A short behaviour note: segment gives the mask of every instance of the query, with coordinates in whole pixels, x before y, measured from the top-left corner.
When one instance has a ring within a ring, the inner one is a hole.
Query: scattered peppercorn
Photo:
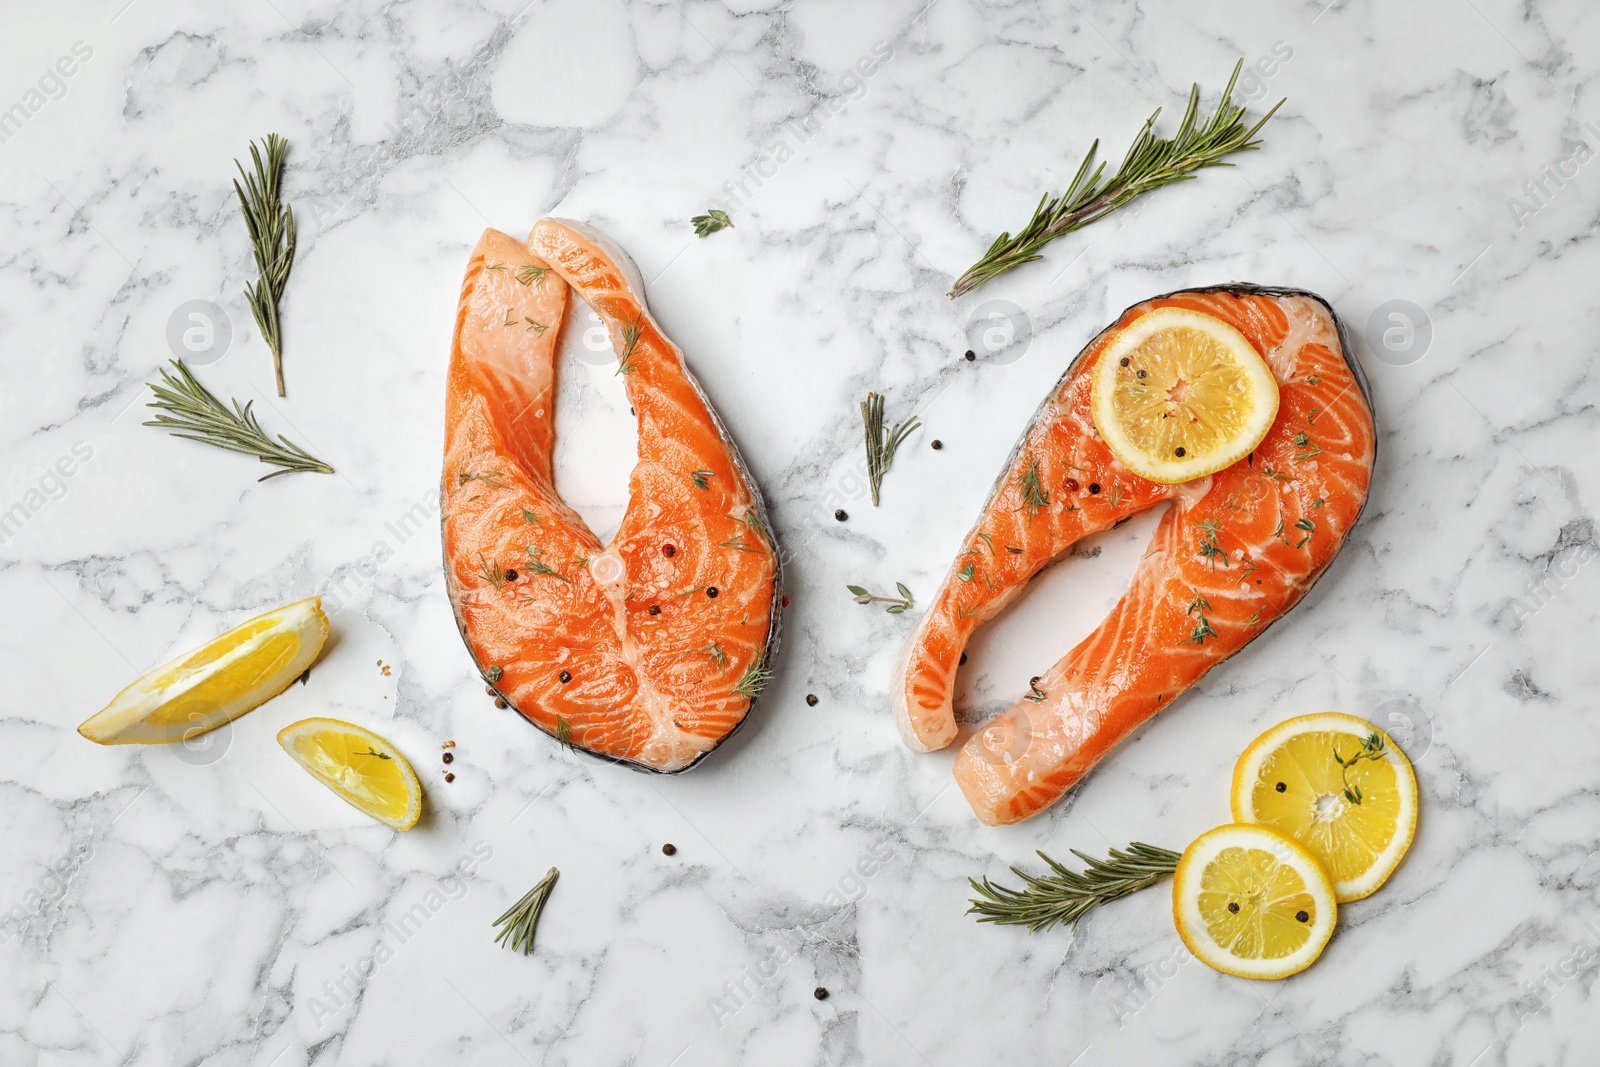
[[[1303,910],[1301,910],[1296,913],[1297,922],[1305,923],[1309,921],[1309,914]]]
[[[564,670],[559,673],[559,679],[562,683],[566,683],[570,682],[571,678],[570,672]]]
[[[1101,487],[1099,483],[1091,483],[1089,486],[1089,490],[1091,494],[1097,494],[1101,492]]]
[[[1180,446],[1175,449],[1175,456],[1182,457],[1186,455],[1186,448]]]
[[[490,685],[485,685],[485,691],[487,695],[493,696],[497,695],[496,690]]]
[[[453,753],[447,751],[442,754],[442,761],[447,764],[452,763],[454,758]]]
[[[965,359],[970,362],[976,360],[976,353],[972,350],[967,350],[964,355]]]
[[[455,775],[451,772],[446,772],[444,775],[444,780],[448,783],[455,781]]]
[[[1229,902],[1228,906],[1227,906],[1230,913],[1238,913],[1240,909],[1238,902]]]
[[[707,588],[706,593],[709,598],[717,598],[719,591],[714,585]]]
[[[662,846],[662,853],[669,856],[675,855],[676,851],[677,851],[675,845],[667,843]]]
[[[515,569],[507,569],[504,576],[506,581],[515,581],[518,575]]]
[[[668,558],[674,557],[676,550],[675,548],[671,543],[663,545],[661,550],[663,555]]]
[[[1030,677],[1030,687],[1036,686],[1041,676],[1035,676]]]
[[[1141,369],[1136,372],[1136,378],[1142,379],[1146,377],[1146,370]]]
[[[818,697],[814,694],[808,694],[805,699],[808,706],[816,706],[818,702]]]
[[[502,697],[497,696],[494,701],[495,705],[498,709],[504,709],[508,707],[508,702]]]
[[[1066,491],[1071,492],[1076,492],[1080,487],[1080,483],[1075,479],[1069,477],[1064,481],[1063,486]]]
[[[829,995],[829,991],[824,987],[819,986],[814,991],[814,998],[820,1001],[828,999]],[[971,354],[969,352],[969,359]]]
[[[941,450],[943,446],[941,440],[936,439],[931,442],[931,447],[935,450]]]
[[[660,605],[651,605],[648,610],[648,614],[655,616],[660,614]]]
[[[1129,366],[1131,361],[1129,357],[1122,357],[1120,361],[1120,366],[1125,367]]]
[[[848,516],[846,511],[842,509],[837,509],[834,514],[836,521],[843,522],[847,520]]]
[[[1275,790],[1280,793],[1286,792],[1286,783],[1282,782],[1278,782],[1275,786]]]

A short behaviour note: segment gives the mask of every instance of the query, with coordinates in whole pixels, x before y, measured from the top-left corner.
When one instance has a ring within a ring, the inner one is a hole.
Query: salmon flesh
[[[527,243],[487,230],[469,260],[460,300],[446,389],[446,438],[442,487],[444,559],[448,591],[461,633],[485,680],[514,710],[563,743],[647,771],[672,773],[692,767],[744,721],[770,672],[780,635],[780,568],[762,499],[731,438],[675,347],[652,317],[633,262],[603,236],[579,223],[549,218],[537,223]],[[557,495],[553,474],[555,363],[558,340],[572,294],[587,302],[608,327],[638,429],[638,454],[623,522],[608,545]]]
[[[953,773],[980,821],[993,825],[1021,821],[1049,807],[1125,736],[1294,607],[1336,556],[1366,502],[1376,444],[1369,390],[1341,324],[1327,302],[1308,292],[1237,285],[1176,292],[1131,307],[1079,355],[1038,410],[898,663],[891,696],[903,738],[916,750],[948,747],[958,736],[952,696],[958,664],[973,632],[1011,602],[1031,579],[1078,541],[1159,504],[1169,503],[1128,590],[1103,622],[1061,660],[1020,692],[1016,703],[969,738],[957,756]],[[1175,486],[1151,482],[1125,469],[1099,437],[1091,419],[1091,380],[1096,359],[1112,336],[1155,308],[1187,307],[1236,327],[1266,360],[1280,388],[1280,410],[1267,436],[1250,456],[1213,475]]]

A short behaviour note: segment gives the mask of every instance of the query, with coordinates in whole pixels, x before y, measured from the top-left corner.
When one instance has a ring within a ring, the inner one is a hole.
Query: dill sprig
[[[571,726],[568,720],[561,716],[557,716],[556,723],[556,738],[559,744],[569,749],[572,747],[571,738]]]
[[[1049,492],[1043,488],[1038,459],[1033,459],[1019,477],[1018,485],[1023,507],[1027,510],[1030,522],[1040,509],[1049,505]]]
[[[272,352],[278,397],[286,396],[282,364],[281,324],[278,309],[294,259],[296,243],[295,225],[292,210],[282,203],[280,195],[288,143],[284,138],[274,133],[268,135],[265,142],[265,160],[255,141],[249,142],[254,173],[247,173],[239,161],[234,159],[243,185],[237,179],[233,182],[249,231],[258,277],[254,285],[247,283],[245,293],[262,337]]]
[[[948,295],[955,299],[1008,269],[1042,258],[1041,249],[1052,240],[1097,221],[1141,195],[1163,186],[1192,179],[1198,170],[1215,166],[1231,166],[1224,157],[1260,147],[1254,137],[1284,101],[1280,101],[1251,127],[1244,123],[1245,108],[1232,103],[1231,96],[1242,66],[1242,60],[1236,66],[1214,114],[1202,124],[1198,118],[1199,87],[1193,84],[1179,128],[1171,140],[1155,137],[1152,129],[1161,109],[1152,114],[1134,140],[1118,170],[1102,184],[1105,162],[1095,163],[1099,140],[1092,143],[1067,191],[1052,200],[1046,192],[1028,224],[1013,238],[1008,231],[998,236],[983,257],[958,278]]]
[[[526,567],[531,573],[553,577],[571,585],[570,581],[558,571],[546,564],[542,558],[542,549],[530,545],[525,547],[528,560]]]
[[[722,648],[719,643],[714,642],[702,647],[699,651],[709,654],[719,667],[725,667],[728,659],[726,652]]]
[[[861,605],[869,605],[875,602],[883,602],[890,605],[885,612],[892,614],[904,613],[915,605],[911,591],[902,583],[897,582],[896,587],[901,595],[900,598],[874,595],[860,585],[847,584],[847,589],[851,592],[854,602]]]
[[[552,867],[544,877],[517,902],[493,923],[494,927],[504,927],[495,939],[496,943],[527,955],[531,953],[537,926],[543,910],[559,874],[558,868]]]
[[[702,238],[726,228],[732,228],[733,224],[729,216],[724,212],[718,209],[708,209],[705,214],[695,216],[691,219],[696,235]]]
[[[484,554],[480,552],[480,566],[477,573],[480,578],[497,589],[502,588],[507,580],[504,568],[497,562],[491,562],[486,559]]]
[[[622,374],[631,373],[635,368],[633,362],[633,356],[641,339],[643,328],[641,311],[636,317],[634,321],[625,325],[622,330],[625,346],[620,358],[616,374]]]
[[[770,680],[774,671],[766,665],[766,659],[764,653],[750,664],[734,688],[734,692],[747,698],[753,700]]]
[[[891,465],[896,451],[905,438],[921,424],[915,415],[888,429],[883,425],[883,397],[870,391],[860,406],[864,424],[869,484],[873,506],[879,506],[880,489],[882,478]]]
[[[1021,890],[996,885],[988,879],[968,881],[981,898],[971,899],[967,914],[977,914],[979,922],[1028,926],[1031,933],[1046,930],[1061,922],[1073,926],[1092,909],[1157,884],[1174,873],[1182,854],[1136,841],[1125,850],[1111,849],[1107,860],[1096,859],[1074,849],[1070,851],[1087,865],[1082,874],[1071,871],[1041,851],[1037,854],[1053,872],[1040,878],[1012,866],[1011,871],[1025,882]]]
[[[516,280],[521,284],[525,286],[536,284],[542,285],[544,278],[549,272],[551,268],[528,264],[517,269]]]
[[[232,411],[200,384],[182,360],[172,360],[177,376],[162,368],[162,383],[151,385],[157,399],[147,405],[163,413],[143,424],[164,429],[176,436],[205,443],[227,450],[257,457],[261,462],[283,468],[263,476],[261,481],[284,474],[298,472],[335,473],[333,468],[279,434],[276,441],[265,432],[252,410],[253,400],[242,405],[232,399]]]

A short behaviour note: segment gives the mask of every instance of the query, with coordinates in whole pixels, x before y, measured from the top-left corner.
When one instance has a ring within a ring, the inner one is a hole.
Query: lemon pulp
[[[398,830],[410,829],[420,817],[421,789],[412,767],[393,745],[377,734],[351,723],[327,718],[312,718],[293,723],[278,733],[279,744],[301,766],[349,804]]]

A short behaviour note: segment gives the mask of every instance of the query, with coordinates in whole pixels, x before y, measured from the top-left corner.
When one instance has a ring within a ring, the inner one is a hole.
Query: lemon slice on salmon
[[[1216,828],[1198,837],[1183,853],[1173,879],[1173,913],[1180,939],[1197,958],[1215,969],[1234,976],[1258,979],[1281,979],[1300,972],[1317,959],[1334,930],[1337,908],[1332,883],[1314,855],[1292,839],[1264,826],[1233,824]]]
[[[1230,802],[1235,820],[1268,826],[1290,836],[1316,855],[1329,874],[1340,903],[1361,899],[1376,891],[1395,870],[1414,838],[1419,796],[1412,766],[1388,735],[1360,717],[1330,712],[1292,718],[1265,732],[1248,747],[1235,766]]]
[[[354,724],[330,718],[309,718],[287,726],[276,735],[279,743],[296,762],[349,804],[397,830],[409,830],[419,819],[421,808],[421,786],[411,766],[396,748],[379,735]]]
[[[100,744],[153,744],[187,740],[211,730],[247,712],[283,691],[316,661],[330,629],[318,597],[292,603],[248,620],[204,645],[147,673],[120,692],[107,707],[88,719],[77,730],[83,737]]]
[[[1279,408],[1279,389],[1268,365],[1238,330],[1213,316],[1177,307],[1161,307],[1139,317],[1108,341],[1094,369],[1091,393],[1093,424],[1119,461],[1139,476],[1165,485],[1186,482],[1226,468],[1249,454],[1267,435]]]

